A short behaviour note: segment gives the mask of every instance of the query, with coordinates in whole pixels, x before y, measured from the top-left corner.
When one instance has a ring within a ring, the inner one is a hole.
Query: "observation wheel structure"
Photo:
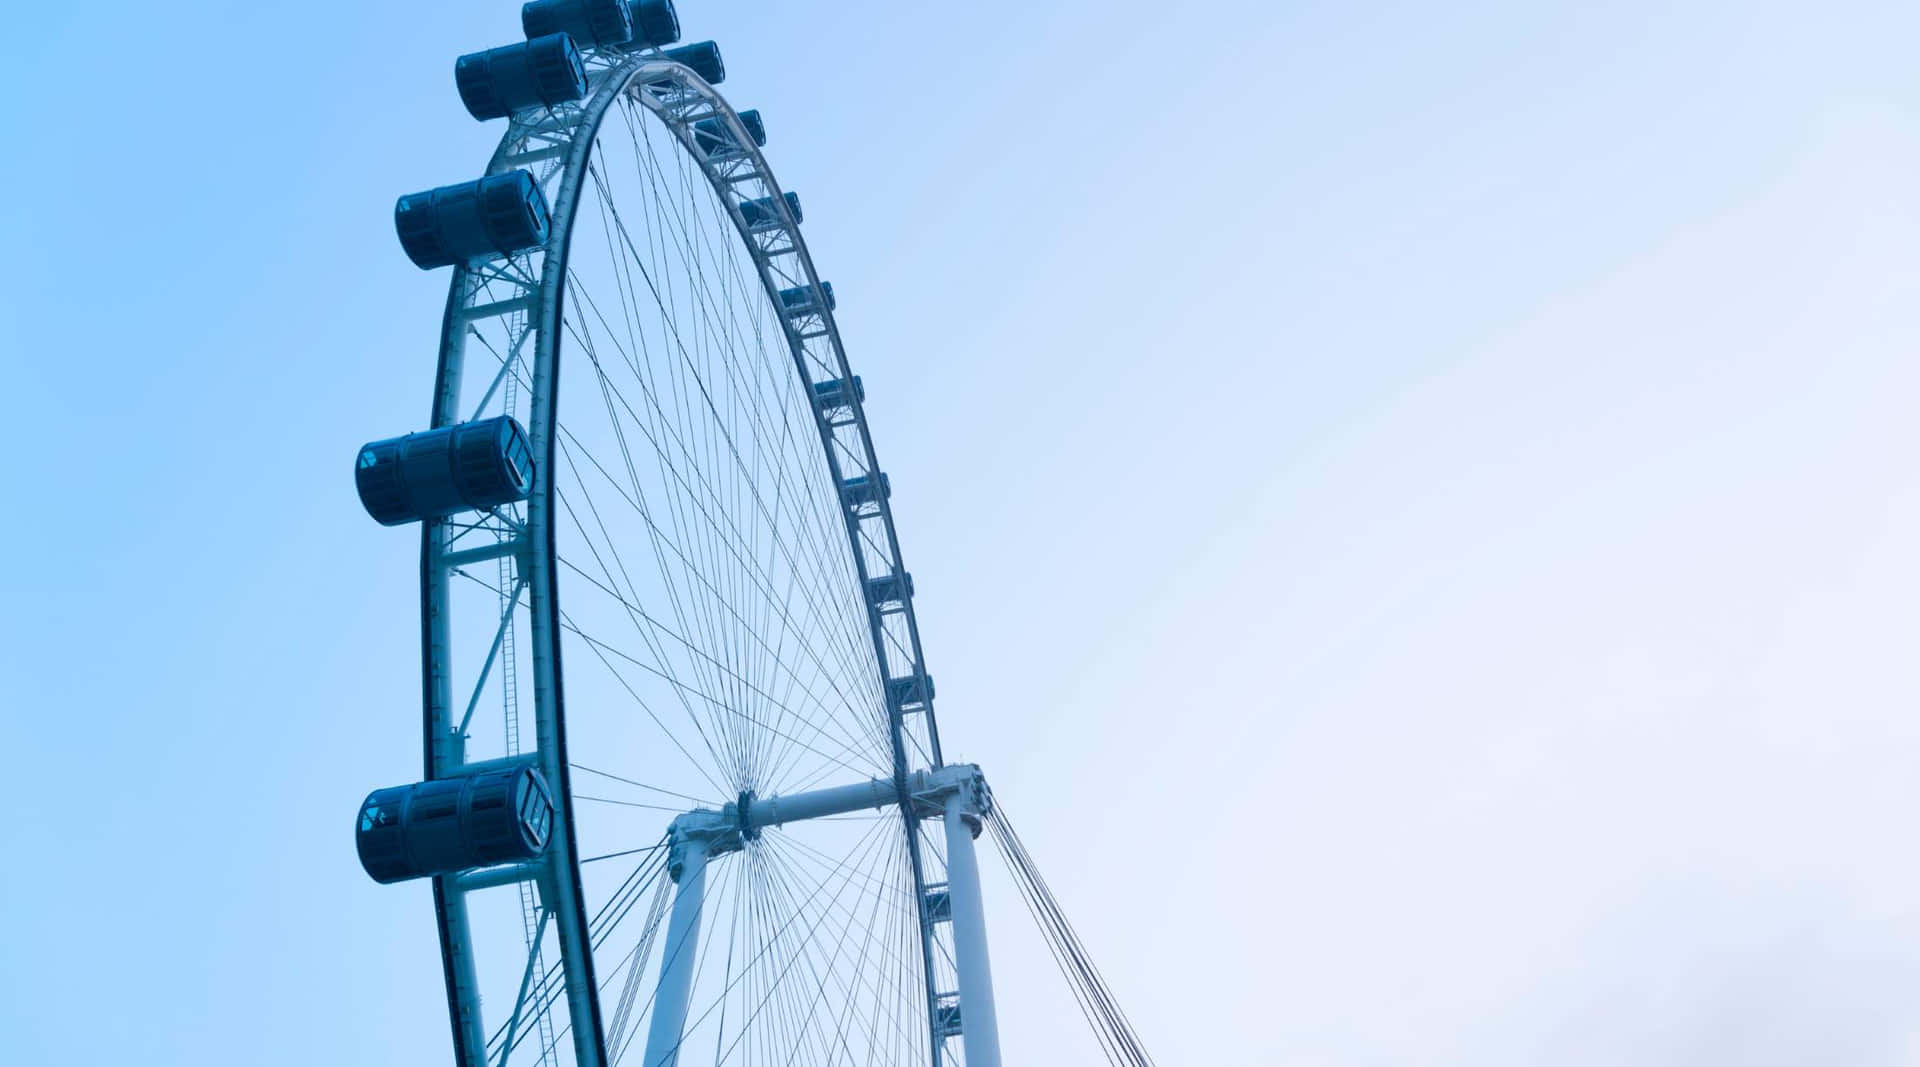
[[[357,812],[356,840],[362,864],[378,881],[431,880],[456,1062],[466,1067],[537,1063],[904,1064],[997,1066],[999,1053],[974,844],[993,807],[979,768],[944,763],[913,603],[880,466],[835,319],[836,301],[803,240],[801,202],[774,179],[759,113],[735,110],[715,89],[726,73],[715,44],[679,45],[679,17],[668,0],[536,0],[521,11],[527,40],[458,58],[455,83],[470,114],[506,127],[480,177],[399,198],[395,226],[415,264],[452,270],[428,428],[363,446],[354,471],[362,504],[383,524],[421,526],[424,779],[372,793]]]

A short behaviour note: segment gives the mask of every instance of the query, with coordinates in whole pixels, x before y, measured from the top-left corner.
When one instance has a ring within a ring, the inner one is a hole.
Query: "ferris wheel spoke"
[[[771,1006],[783,1029],[786,1043],[794,1049],[788,1060],[804,1050],[812,1062],[812,1045],[808,1042],[809,1020],[803,1001],[807,992],[801,980],[807,975],[797,975],[791,984],[784,980],[794,973],[796,962],[806,957],[808,947],[818,930],[828,922],[829,914],[824,908],[807,936],[790,946],[790,958],[775,960],[777,966],[768,976],[769,980],[762,994],[763,1001],[768,991],[778,993]],[[783,906],[792,908],[796,914],[804,915],[807,908],[793,906],[785,885],[787,880],[780,869],[778,853],[768,844],[761,852],[762,866],[767,875],[762,884],[768,911],[778,913]]]
[[[651,616],[641,607],[624,600],[620,593],[564,558],[561,565],[587,581],[610,599],[614,600],[653,631],[669,638],[686,649],[692,657],[704,659],[723,670],[729,669],[710,656],[695,642]],[[834,721],[801,717],[800,721],[825,743],[837,745],[837,753],[829,753],[808,745],[793,734],[781,731],[777,736],[814,754],[827,758],[848,769],[855,768],[839,759],[839,755],[865,754],[877,760],[873,766],[884,770],[885,762],[881,754],[865,751],[858,740],[847,736],[829,737],[825,728]],[[713,695],[678,681],[662,670],[580,630],[563,619],[563,627],[596,647],[663,678],[677,689],[682,689],[708,701],[716,700]],[[741,683],[753,689],[756,694],[780,707],[787,707],[748,679],[740,678]],[[743,711],[735,713],[760,728],[774,730],[773,725]]]
[[[666,812],[672,814],[678,814],[684,809],[680,807],[626,800],[583,794],[576,791],[573,795],[576,800],[608,804],[639,809]]]
[[[605,944],[648,891],[671,882],[671,877],[663,878],[667,873],[667,861],[664,855],[655,853],[646,856],[617,888],[597,913],[591,927],[596,948]]]
[[[894,914],[911,918],[911,891],[903,893],[898,885],[891,884],[874,876],[869,872],[851,872],[861,874],[861,880],[872,894],[876,911],[891,898]],[[890,849],[888,859],[881,867],[896,866],[900,858],[900,842],[894,841]],[[890,945],[883,944],[890,961],[897,965],[906,965],[907,959],[897,954]],[[847,913],[850,919],[854,918],[853,905],[842,902],[837,906]],[[797,844],[795,839],[782,837],[779,843],[783,845]],[[822,873],[828,877],[838,876],[840,872],[830,868]],[[815,854],[824,859],[828,858],[816,850]],[[876,985],[873,990],[878,996],[880,987]],[[856,969],[856,978],[862,973]]]
[[[621,964],[627,971],[615,1012],[607,1033],[607,1046],[613,1053],[612,1059],[617,1063],[625,1044],[624,1036],[633,1017],[633,1009],[651,954],[651,949],[673,891],[671,879],[661,879],[654,890],[644,926],[638,939]]]
[[[646,941],[642,930],[642,937],[600,981],[599,990],[604,992],[614,977],[627,967],[640,965],[643,961],[637,960]],[[567,1026],[563,1026],[540,1052],[543,1062],[567,1036]],[[556,987],[544,1003],[544,1010],[553,1011],[565,993],[564,987]],[[613,921],[616,925],[620,918],[624,918],[628,911],[623,909]],[[723,884],[727,873],[723,870],[715,882]],[[557,965],[548,972],[550,978],[560,973]],[[611,927],[604,927],[600,931],[602,941]],[[653,874],[657,877],[665,870],[663,866]],[[500,1043],[500,1033],[496,1032],[494,1043]],[[521,1040],[526,1040],[524,1033]],[[607,912],[603,909],[602,916]]]
[[[699,630],[703,641],[711,641],[711,610],[690,617],[681,592],[674,583],[673,572],[660,550],[663,538],[672,544],[676,552],[684,552],[676,542],[666,537],[652,520],[643,503],[636,501],[642,517],[648,524],[649,536],[666,590],[670,606],[674,612],[678,625],[684,630]],[[615,408],[616,391],[607,380],[596,352],[590,342],[582,338],[583,345],[596,372],[618,446],[636,497],[644,498],[637,472]],[[604,520],[600,515],[591,493],[587,492],[585,496],[611,554],[618,560],[618,545],[612,536],[606,532]],[[693,669],[710,692],[721,688],[718,679],[702,664],[693,664]],[[622,564],[622,576],[629,596],[635,596],[632,578]],[[604,475],[605,467],[589,453],[588,457]],[[714,723],[716,731],[725,739],[725,727],[723,723]],[[714,705],[709,704],[707,710],[709,717],[713,715]],[[685,539],[684,531],[680,536]]]
[[[668,846],[661,844],[584,857],[579,862],[583,864],[596,863],[629,856],[665,850]]]
[[[635,268],[660,313],[665,353],[659,362],[666,367],[670,405],[660,405],[660,384],[649,363],[648,374],[640,379],[649,403],[679,448],[679,458],[701,484],[698,492],[688,485],[676,459],[660,451],[663,469],[671,470],[685,494],[668,493],[670,512],[679,528],[701,530],[707,593],[719,599],[718,582],[733,583],[733,568],[741,566],[737,544],[742,540],[735,518],[724,510],[723,497],[714,481],[719,469],[713,457],[712,426],[696,414],[688,371],[693,370],[686,329],[681,322],[673,275],[655,255],[652,269],[640,261],[624,218],[606,197],[606,182],[596,175],[602,213],[610,218],[607,235],[609,259],[619,260],[623,249],[629,258],[627,297],[635,302],[631,280]],[[710,632],[716,648],[728,656],[738,674],[737,635],[728,628],[724,645],[714,636],[724,628],[716,625]],[[691,324],[701,331],[693,336],[691,348],[705,351],[711,324],[702,318]],[[710,597],[702,597],[710,616],[714,606]],[[698,525],[689,509],[697,510],[701,521]],[[716,515],[727,520],[726,527],[716,520]],[[736,765],[736,780],[744,772]]]
[[[618,658],[675,684],[655,668],[633,656],[576,630],[569,626],[569,631],[573,632],[597,651]],[[857,755],[857,747],[843,743],[837,755],[817,749],[808,749],[813,753],[827,759],[835,761],[836,766],[865,775],[871,774],[875,768],[861,769],[838,759],[839,755]],[[782,732],[777,735],[792,744],[801,745],[805,743]],[[775,732],[776,727],[755,719],[753,724]],[[609,664],[609,668],[618,671]]]
[[[865,1022],[865,1047],[871,1050],[880,1046],[878,1010],[887,1003],[887,995],[891,987],[887,980],[888,975],[902,973],[906,963],[891,933],[905,920],[917,920],[917,912],[910,909],[902,898],[911,896],[910,889],[903,895],[896,884],[891,889],[893,907],[882,910],[881,904],[888,902],[884,891],[875,893],[873,912],[867,918],[867,928],[875,933],[869,937],[868,946],[877,945],[883,954],[873,956],[871,969],[867,965],[866,946],[855,972],[863,981],[868,1002],[873,1005],[874,1013]],[[907,1017],[901,1012],[887,1017],[896,1040],[907,1038]],[[849,996],[841,1025],[843,1029],[857,1021],[858,998]],[[888,866],[900,870],[902,843],[895,841]],[[852,1063],[853,1055],[849,1048],[847,1062]]]
[[[816,573],[820,573],[826,555],[821,539],[817,536],[818,528],[825,524],[819,521],[820,515],[817,506],[813,515],[814,522],[796,522],[796,527],[807,536],[809,550],[815,563]],[[777,513],[769,514],[757,488],[752,488],[755,503],[773,536],[774,542],[797,568],[797,563],[792,558],[792,551],[780,538],[780,517]],[[691,369],[691,358],[687,351],[685,340],[673,326],[671,316],[668,321],[671,334],[671,339],[680,352],[682,361],[675,368],[683,366]],[[776,466],[766,454],[766,450],[762,445],[762,440],[766,435],[758,429],[756,419],[756,431],[752,438],[757,465]],[[725,439],[736,465],[731,472],[737,476],[745,472],[750,480],[754,471],[748,471],[740,455],[740,450],[729,434]],[[718,411],[712,406],[711,393],[703,379],[694,371],[695,382],[715,422],[719,421]],[[615,226],[621,230],[624,242],[633,258],[637,260],[638,252],[615,211],[613,215]],[[688,449],[684,435],[676,431],[675,436],[682,454],[697,467],[698,461],[693,459]],[[789,466],[785,464],[778,464],[777,468],[781,474],[781,479],[776,484],[776,488],[784,487]],[[671,302],[660,298],[655,288],[656,301],[664,309],[671,309]],[[792,424],[790,419],[787,423],[789,432],[783,436],[783,440],[792,441]],[[739,383],[737,379],[731,383],[737,387],[728,391],[729,396],[737,395]],[[762,359],[756,362],[762,366],[766,366],[773,361]],[[799,466],[798,452],[788,452],[796,461]],[[657,413],[660,409],[656,400],[651,403]],[[813,496],[817,504],[821,494],[816,492]],[[669,463],[673,461],[663,453],[662,458]],[[650,402],[655,391],[649,390]],[[705,487],[711,492],[712,486],[708,483]],[[736,527],[732,532],[737,536],[739,531]],[[818,606],[814,603],[813,608],[818,614]],[[641,269],[644,276],[646,272],[643,264]],[[729,358],[728,363],[731,368],[732,362]],[[843,621],[853,622],[850,618]],[[655,440],[656,448],[660,447]]]
[[[616,893],[595,916],[590,925],[598,939],[603,940],[626,914],[622,904],[631,896],[643,893],[647,887],[658,884],[664,869],[664,857],[651,856],[638,863]],[[558,962],[544,971],[535,981],[533,992],[527,999],[535,1008],[527,1017],[538,1018],[554,1011],[565,991],[564,984],[559,981],[562,968]],[[509,1041],[509,1026],[504,1024],[488,1039],[489,1059],[505,1055],[504,1050],[516,1048],[534,1032],[522,1031],[518,1039]],[[636,850],[641,853],[664,852],[664,847]],[[608,977],[620,970],[617,965]],[[550,1044],[541,1057],[551,1051]]]
[[[842,769],[864,777],[873,775],[878,768],[874,767],[863,768],[847,762],[834,753],[810,746],[798,738],[784,733],[778,733],[782,738],[832,763]],[[615,655],[644,670],[653,670],[645,664],[587,637],[588,643],[596,649]],[[754,719],[755,725],[773,732],[777,732],[770,724]],[[855,754],[851,748],[843,747],[840,753],[850,755]],[[619,677],[625,678],[609,662],[608,667]],[[639,699],[629,686],[629,692]]]
[[[669,200],[682,199],[674,197],[663,188],[658,177],[658,165],[649,139],[647,157],[649,161],[648,174],[655,196],[653,200],[657,214],[664,215],[663,204]],[[764,343],[765,331],[762,325],[766,309],[764,302],[756,301],[752,305],[755,312],[754,318],[756,338],[760,344],[759,353],[764,357],[768,351]],[[770,376],[782,373],[781,366],[784,360],[763,358],[753,362],[754,366],[760,369],[764,375]],[[745,287],[741,265],[737,254],[729,258],[730,276]],[[689,259],[683,234],[677,244],[683,264]],[[809,466],[798,451],[790,453],[803,470]],[[703,313],[710,316],[714,311],[710,298],[703,306]],[[700,231],[702,247],[711,247],[704,231]],[[814,527],[802,525],[801,530],[810,533],[814,532]],[[718,209],[710,204],[709,209],[718,220]],[[783,442],[790,442],[792,438],[790,433],[782,437]],[[696,275],[704,280],[705,273],[696,271]],[[734,251],[734,245],[727,244],[728,251]],[[703,286],[701,291],[704,296],[707,291]],[[807,416],[810,423],[811,415],[808,411]],[[730,219],[723,224],[730,225]],[[793,427],[789,421],[788,430]]]
[[[793,671],[791,667],[787,667],[787,669],[789,673],[793,678],[797,680],[798,678],[798,673]],[[779,704],[784,708],[786,707],[785,706],[784,702],[775,700],[777,701],[773,701],[777,704]],[[720,664],[723,670],[724,669],[731,670],[731,668],[729,668],[724,664]],[[784,666],[784,660],[780,661],[782,662]],[[737,672],[733,672],[733,673],[737,675]],[[792,709],[786,709],[790,711]],[[677,633],[675,636],[678,637]],[[811,692],[811,690],[808,691]],[[708,695],[711,696],[711,694]],[[769,699],[771,699],[770,696]]]
[[[691,540],[679,500],[669,497],[669,514],[676,528],[671,537],[661,530],[644,504],[645,495],[622,429],[615,398],[652,445],[663,473],[675,468],[654,433],[610,380],[590,340],[583,337],[581,325],[569,323],[569,330],[581,341],[594,368],[616,438],[619,442],[633,495],[620,494],[637,507],[646,523],[658,558],[661,539],[665,539],[684,560],[687,550],[683,545]],[[715,624],[712,606],[694,590],[682,591],[665,559],[658,559],[671,606],[682,629],[698,630],[703,641],[712,646]],[[644,336],[633,326],[636,302],[631,297],[631,280],[618,270],[622,263],[611,251],[621,291],[622,318],[628,324],[629,342],[623,346],[615,336],[611,341],[638,378],[640,364],[633,352],[644,348]],[[611,329],[597,303],[575,275],[571,280],[582,300],[611,336]],[[723,723],[713,724],[725,741],[737,765],[737,745]],[[721,684],[703,664],[694,666],[710,689],[721,689]],[[700,613],[690,617],[685,600],[689,598]],[[652,394],[646,379],[640,378],[641,389],[651,400]],[[601,210],[605,213],[604,195]]]
[[[812,944],[829,914],[828,909],[822,904],[812,920],[804,923],[804,931],[788,939],[787,934],[806,919],[808,911],[833,881],[823,878],[815,884],[804,900],[795,902],[786,897],[787,908],[779,910],[780,893],[770,895],[776,906],[768,910],[780,920],[763,940],[763,948],[756,956],[756,960],[769,958],[773,953],[785,951],[766,991],[754,1005],[748,1020],[760,1018],[774,992],[781,987],[808,946]],[[888,839],[883,835],[876,835],[877,826],[860,836],[844,862],[851,862],[855,853],[865,854]],[[737,978],[718,992],[717,997],[698,1018],[689,1022],[687,1032],[691,1033],[724,1002],[727,994],[741,980]],[[723,1053],[722,1060],[739,1044],[741,1038],[736,1036]]]
[[[795,666],[791,664],[777,652],[774,655],[774,662],[780,666],[781,666],[781,671],[795,681],[795,683],[799,683],[800,676],[799,675],[799,670],[795,670]],[[664,626],[655,620],[651,614],[647,614],[643,608],[637,608],[637,605],[630,605],[630,601],[626,601],[622,596],[622,605],[631,606],[636,610],[638,616],[644,620],[646,620],[656,629],[664,629]],[[804,692],[812,700],[812,704],[816,706],[831,718],[831,714],[826,711],[826,705],[822,699],[822,696],[809,686],[804,688]],[[744,681],[743,676],[739,676],[739,671],[728,668],[728,664],[723,664],[711,656],[707,656],[707,660],[708,660],[723,670],[732,670],[730,677]],[[679,631],[672,631],[675,637],[684,643],[690,649],[694,649],[698,646],[694,641],[690,641]],[[822,670],[824,673],[824,664],[818,663],[818,658],[814,658],[814,664],[811,665],[818,670]],[[737,617],[737,608],[735,608],[731,605],[724,605],[730,614],[735,614]],[[756,693],[762,697],[766,697],[766,699],[772,699],[772,697],[763,691],[759,691],[756,688]],[[612,589],[607,589],[606,585],[601,585],[601,589],[602,589],[611,595],[616,595]],[[756,640],[764,648],[764,642],[756,636]],[[714,689],[720,689],[719,685],[714,685]],[[708,581],[700,575],[701,581]],[[591,504],[591,499],[589,499],[589,507],[594,507]],[[611,574],[607,574],[607,578],[611,579]],[[708,697],[712,697],[712,693],[708,692]],[[786,709],[791,713],[791,708]],[[574,564],[568,564],[568,566],[574,566]],[[603,570],[605,570],[605,566],[603,566]],[[780,700],[776,700],[776,702],[780,702]],[[781,706],[783,706],[783,702],[781,702]]]
[[[749,563],[730,543],[729,550],[736,562],[740,563],[753,581],[756,588],[763,596],[771,592],[766,588],[767,576],[757,572],[757,568],[751,568]],[[645,516],[646,509],[643,504],[621,489],[620,495],[628,504],[643,515],[643,521],[647,522],[651,532],[660,533],[657,524]],[[780,605],[778,610],[783,622],[790,628],[797,630],[801,628],[783,601],[775,601]],[[730,529],[737,536],[738,526],[730,523],[724,526],[707,511],[705,504],[700,504],[702,513],[707,515],[715,529],[726,532]],[[812,653],[809,645],[803,643],[802,648],[808,650],[815,667],[831,680],[833,676],[816,653]],[[738,622],[748,622],[733,605],[720,598],[720,605]],[[677,542],[663,536],[661,540],[672,548],[683,562],[691,562],[686,558],[684,549],[679,548]],[[711,581],[695,569],[695,575],[718,599],[719,591],[713,588]],[[606,471],[605,466],[589,456],[604,478],[612,482],[612,475]],[[754,639],[755,643],[765,649],[765,642],[749,627],[748,636]],[[816,620],[820,620],[820,614],[811,594],[809,600],[812,614]],[[688,495],[694,496],[692,487],[681,478],[681,484],[686,488]],[[836,686],[845,701],[845,691],[841,686]],[[649,440],[654,442],[657,448],[658,443],[649,434]]]
[[[632,664],[671,682],[671,676],[657,670],[632,657],[611,649],[579,632],[569,624],[564,624],[569,631],[581,637],[615,681],[640,708],[696,770],[717,790],[723,789],[719,782],[693,754],[625,676],[608,658],[609,653],[618,655]]]
[[[760,964],[777,946],[772,938],[761,936],[756,941],[756,948],[739,973],[723,984],[717,995],[723,999],[734,989],[738,987],[751,975],[757,972]],[[721,1001],[717,1001],[682,1028],[681,1035],[675,1047],[676,1051],[695,1032]],[[741,884],[751,887],[760,868],[753,851],[749,850],[750,863],[742,865],[747,870],[742,876]],[[791,914],[784,917],[783,927],[795,922],[801,917]],[[750,888],[741,891],[751,892]]]
[[[654,624],[652,619],[610,587],[563,557],[558,562],[604,592],[625,609],[629,620],[660,666],[649,668],[672,683],[675,696],[680,701],[709,755],[718,767],[722,762],[710,737],[701,725],[700,718],[686,698],[686,689],[673,674],[670,660],[655,639],[655,632],[664,628]],[[642,707],[653,721],[672,737],[673,733],[622,676],[621,683]],[[600,550],[590,538],[583,537],[607,581],[613,581],[611,568],[602,557]],[[556,494],[577,528],[584,534],[587,529],[564,494]],[[563,613],[561,623],[563,628],[577,633],[581,632],[568,615]],[[709,782],[719,788],[717,780],[702,769]],[[597,509],[589,495],[587,502],[597,517]],[[609,554],[617,554],[617,547],[608,542]],[[685,753],[687,747],[676,740],[676,745]],[[608,663],[609,668],[619,677],[619,672]],[[640,625],[643,618],[651,625]],[[696,694],[705,692],[695,689]]]
[[[669,604],[675,611],[676,621],[683,630],[688,628],[679,583],[674,576],[676,572],[660,552],[663,546],[668,549],[684,564],[690,564],[684,548],[653,521],[644,503],[629,496],[597,458],[576,444],[570,447],[563,445],[563,455],[571,465],[576,451],[592,465],[614,491],[640,515],[647,528]],[[603,541],[611,552],[617,553],[618,546],[606,525],[590,492],[582,492],[593,515]],[[577,514],[571,513],[580,532],[590,545],[594,543],[589,531],[578,520]],[[573,472],[577,484],[585,485],[576,468]],[[704,675],[708,674],[703,665],[695,665],[695,669]],[[712,677],[704,677],[707,683],[712,684]],[[633,589],[630,577],[626,588]]]
[[[716,807],[722,802],[670,790],[585,765],[577,761],[572,761],[569,766],[590,774],[651,792],[675,798],[697,806]],[[682,805],[676,812],[686,810]]]
[[[858,958],[845,976],[833,964],[838,961],[838,949],[834,961],[829,962],[824,977],[816,975],[816,985],[824,999],[828,978],[832,979],[836,992],[843,997],[845,1007],[835,1023],[835,1044],[840,1045],[851,1060],[852,1052],[844,1043],[854,1006],[869,996],[877,1003],[884,998],[880,975],[869,976],[867,962],[870,957],[881,963],[880,958],[871,954],[876,941],[891,955],[893,951],[882,934],[878,919],[890,895],[897,895],[898,887],[886,884],[864,872],[852,872],[864,875],[860,880],[871,887],[872,907],[863,917],[858,911],[863,898],[857,894],[851,902],[832,897],[827,904],[845,915],[845,931],[858,926],[866,931]],[[899,842],[891,840],[882,868],[895,864],[899,857]],[[776,856],[788,839],[772,839]],[[835,878],[840,872],[828,869],[821,876]]]
[[[762,1030],[769,1030],[770,1046],[775,1049],[787,1049],[789,1063],[805,1046],[798,1029],[797,993],[781,981],[786,965],[785,958],[779,954],[780,910],[773,889],[775,877],[771,855],[762,848],[753,856],[757,877],[754,887],[756,894],[755,913],[762,924],[762,951],[752,987],[744,991],[744,997],[752,1007],[738,1040],[745,1045]],[[723,1057],[730,1051],[722,1050]]]
[[[823,922],[830,917],[842,917],[832,954],[822,961],[803,944],[797,956],[806,963],[807,972],[799,977],[800,995],[805,997],[804,1005],[795,1005],[801,1039],[816,1031],[825,1056],[830,1061],[835,1057],[834,1046],[845,1042],[844,1016],[830,1038],[815,1022],[831,986],[851,1003],[857,999],[857,988],[840,975],[840,963],[849,936],[860,919],[858,908],[840,900],[835,895],[827,895],[820,903]],[[769,855],[781,861],[775,868],[774,894],[790,902],[793,895],[793,883],[803,876],[782,857],[776,846],[768,850]],[[816,876],[820,885],[830,884],[842,871],[828,870]],[[866,928],[866,941],[870,943],[876,932],[869,924]],[[893,852],[896,843],[886,838],[888,855]],[[865,959],[866,951],[863,947],[861,958]],[[811,980],[810,989],[804,980]]]

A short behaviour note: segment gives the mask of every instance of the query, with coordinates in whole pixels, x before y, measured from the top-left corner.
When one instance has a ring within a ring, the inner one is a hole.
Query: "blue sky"
[[[1884,4],[1063,4],[1014,7],[684,1],[687,34],[721,41],[734,103],[763,109],[781,181],[799,192],[888,470],[951,755],[981,762],[1148,1042],[1164,1064],[1904,1064],[1920,1062],[1920,864],[1913,859],[1920,525],[1919,317],[1920,100],[1912,7]],[[14,867],[0,891],[15,928],[0,968],[0,1026],[18,1063],[439,1063],[446,1041],[426,890],[372,886],[352,861],[348,812],[367,788],[407,778],[418,762],[414,540],[368,522],[349,488],[353,447],[424,420],[445,279],[407,264],[389,228],[395,194],[479,173],[497,131],[466,118],[451,88],[452,57],[515,37],[513,3],[37,7],[16,16],[0,70],[8,169],[0,289],[22,462],[4,543],[16,610],[0,621],[15,795],[33,798],[3,832]],[[1055,1028],[1053,973],[1005,883],[988,885],[1006,1044],[1015,1062],[1090,1062]]]

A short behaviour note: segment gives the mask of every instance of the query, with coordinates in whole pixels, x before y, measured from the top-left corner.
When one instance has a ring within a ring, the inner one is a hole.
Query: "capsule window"
[[[550,807],[538,789],[530,786],[523,791],[521,807],[521,821],[536,838],[544,838],[547,834],[551,812]]]
[[[526,438],[514,434],[506,453],[506,460],[509,466],[512,481],[516,484],[526,484],[530,479],[531,457]]]

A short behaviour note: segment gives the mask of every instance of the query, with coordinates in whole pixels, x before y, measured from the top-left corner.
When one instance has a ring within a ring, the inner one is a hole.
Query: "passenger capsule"
[[[842,484],[841,490],[843,499],[850,507],[874,503],[882,499],[890,499],[890,481],[885,473],[880,473],[876,479],[864,475],[846,479]]]
[[[847,406],[854,402],[865,402],[864,386],[860,376],[854,374],[851,378],[851,400],[846,380],[837,379],[814,383],[813,388],[816,406],[822,409],[827,409]]]
[[[529,39],[566,32],[583,46],[608,46],[622,44],[633,36],[627,0],[533,0],[522,6],[522,23],[525,34]]]
[[[679,41],[681,28],[672,0],[632,0],[628,5],[632,36],[622,47],[629,51],[651,48],[661,48]]]
[[[527,434],[511,416],[499,416],[371,443],[360,449],[355,470],[356,488],[364,508],[379,523],[390,526],[472,510],[483,510],[529,497],[534,477],[531,447]]]
[[[703,151],[710,155],[739,151],[740,147],[727,124],[721,118],[709,118],[697,121],[694,126],[696,140]],[[750,109],[736,114],[738,119],[756,145],[764,147],[766,143],[765,126],[758,110]]]
[[[752,139],[757,146],[764,147],[767,142],[767,134],[761,113],[756,108],[736,113],[737,117]]]
[[[717,85],[725,81],[725,69],[717,43],[710,40],[689,45],[667,49],[663,53],[664,57],[688,67],[710,85]]]
[[[419,268],[430,269],[485,257],[503,256],[542,245],[549,234],[550,218],[546,198],[529,172],[516,170],[400,197],[395,208],[395,229],[407,255]]]
[[[505,117],[522,108],[554,105],[583,98],[587,90],[586,71],[579,51],[569,34],[559,33],[459,57],[456,63],[456,84],[463,102],[474,118],[482,120]]]
[[[549,840],[555,807],[551,792],[537,770],[523,765],[372,791],[359,810],[356,834],[357,853],[367,874],[382,884],[532,859],[543,853]]]
[[[814,306],[813,291],[811,287],[803,286],[780,290],[781,306],[790,313],[809,312],[816,310]],[[826,309],[831,310],[837,309],[832,284],[828,282],[820,282],[820,288],[825,296]]]
[[[903,604],[913,596],[913,583],[910,573],[901,572],[901,574],[870,578],[866,584],[869,604],[877,609],[889,604]]]
[[[888,692],[894,706],[901,709],[922,707],[934,698],[934,684],[931,676],[910,676],[901,678],[896,678],[888,680]]]
[[[740,202],[739,207],[749,229],[758,230],[773,228],[781,224],[781,215],[770,196]],[[787,191],[784,195],[793,223],[798,224],[803,221],[803,213],[796,193]]]

